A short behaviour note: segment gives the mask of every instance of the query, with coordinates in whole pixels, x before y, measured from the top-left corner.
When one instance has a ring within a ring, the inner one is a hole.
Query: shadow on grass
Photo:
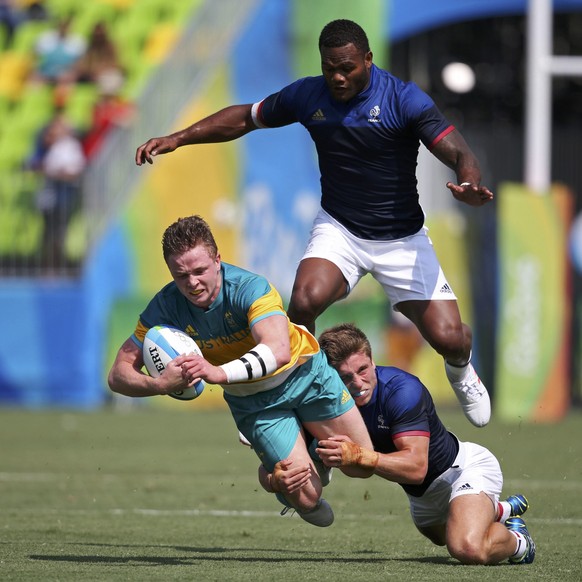
[[[235,548],[213,547],[171,546],[151,545],[146,547],[171,550],[185,554],[197,554],[195,555],[167,556],[150,556],[144,555],[118,556],[58,554],[33,554],[28,557],[32,560],[45,561],[59,563],[67,562],[89,564],[121,564],[140,563],[150,565],[184,565],[207,562],[229,562],[250,563],[255,562],[278,563],[310,562],[319,563],[327,561],[345,564],[387,564],[391,562],[399,562],[422,563],[438,565],[462,565],[450,557],[438,557],[402,558],[386,556],[381,552],[371,551],[358,552],[357,555],[338,557],[336,552],[327,551],[299,550],[287,550],[279,548]],[[118,549],[123,548],[139,548],[144,549],[144,545],[76,544],[70,544],[76,546],[109,547]]]

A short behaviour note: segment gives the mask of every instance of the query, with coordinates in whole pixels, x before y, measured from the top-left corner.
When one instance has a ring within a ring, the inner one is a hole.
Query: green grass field
[[[398,486],[377,478],[357,481],[336,473],[325,493],[337,515],[331,528],[314,528],[295,516],[279,517],[279,503],[259,487],[256,480],[257,460],[250,450],[238,444],[235,425],[226,411],[161,410],[143,406],[124,412],[110,410],[94,412],[0,410],[0,580],[153,580],[236,581],[291,580],[370,581],[391,579],[399,581],[432,580],[582,580],[582,415],[574,414],[558,425],[502,425],[494,421],[485,429],[475,429],[456,411],[442,415],[444,421],[461,439],[476,441],[490,448],[498,457],[505,472],[505,494],[524,492],[531,502],[526,521],[539,548],[535,563],[528,566],[467,567],[450,558],[444,548],[435,547],[417,533],[408,516],[406,498]]]

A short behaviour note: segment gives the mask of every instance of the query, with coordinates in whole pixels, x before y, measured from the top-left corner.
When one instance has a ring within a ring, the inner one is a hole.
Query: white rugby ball
[[[159,377],[164,371],[169,362],[180,355],[194,353],[198,355],[203,355],[195,341],[182,331],[173,327],[158,325],[149,329],[144,339],[143,346],[143,357],[146,368],[151,377]],[[192,400],[198,397],[204,389],[204,382],[201,380],[194,385],[182,391],[170,393],[169,396],[181,400]]]

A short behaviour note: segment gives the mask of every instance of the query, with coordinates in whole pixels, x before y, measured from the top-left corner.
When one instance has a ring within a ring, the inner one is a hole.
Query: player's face
[[[364,353],[360,351],[352,354],[345,360],[340,365],[337,370],[342,380],[350,392],[358,407],[363,406],[369,402],[377,385],[377,380],[375,372],[375,365],[372,359]]]
[[[370,79],[370,71],[372,63],[372,52],[363,53],[351,43],[342,47],[332,48],[321,47],[321,65],[323,75],[333,98],[341,102],[347,102],[367,87]]]
[[[210,256],[206,247],[201,244],[182,254],[169,255],[167,263],[173,278],[181,293],[194,305],[204,309],[208,308],[218,295],[222,280],[220,254],[214,258]]]

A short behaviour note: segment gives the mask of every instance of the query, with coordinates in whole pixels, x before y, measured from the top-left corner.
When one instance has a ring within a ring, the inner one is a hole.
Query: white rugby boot
[[[472,364],[468,363],[465,375],[460,379],[458,379],[458,368],[445,361],[445,368],[449,381],[456,396],[460,403],[464,413],[468,420],[476,427],[482,427],[488,424],[491,414],[491,405],[489,396],[486,388],[473,368]]]

